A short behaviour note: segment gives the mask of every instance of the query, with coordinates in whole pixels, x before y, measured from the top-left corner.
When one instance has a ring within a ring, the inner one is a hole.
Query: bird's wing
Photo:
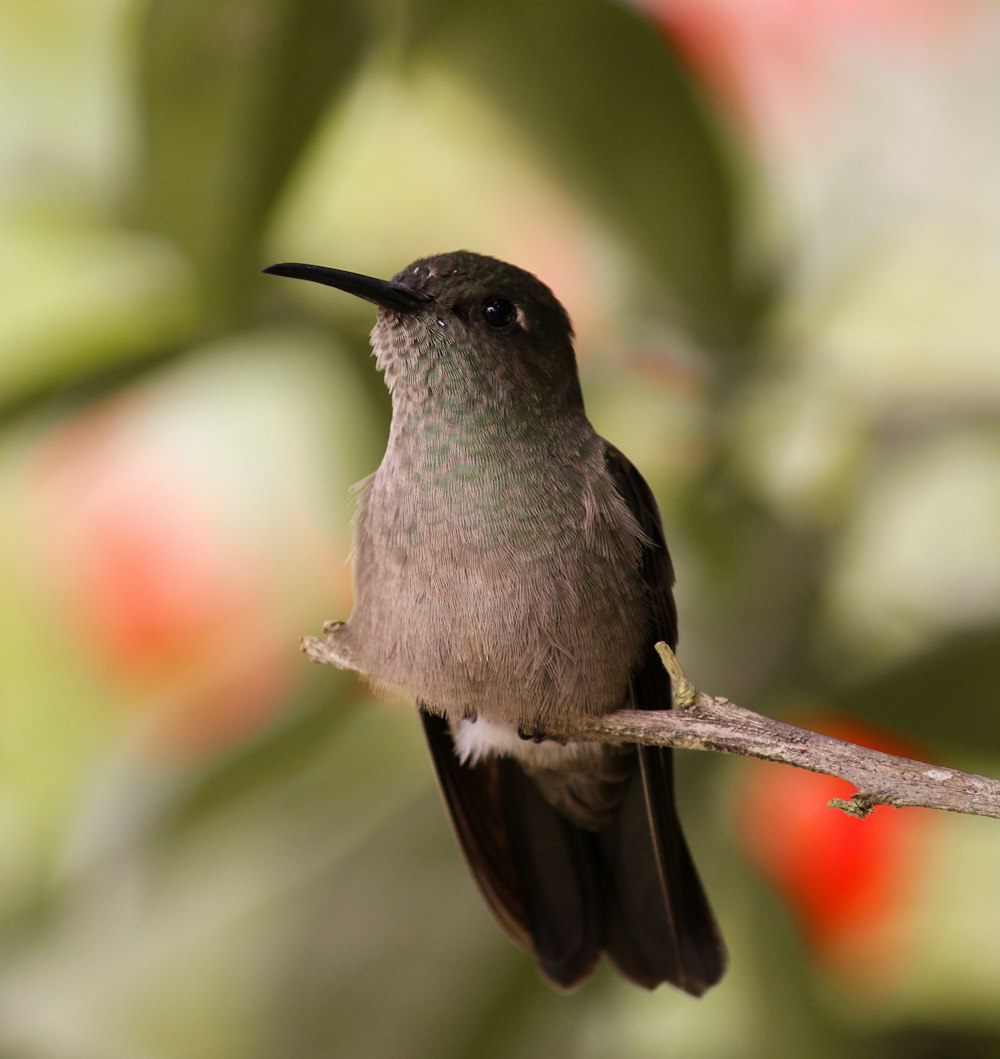
[[[594,834],[579,830],[548,804],[517,762],[508,758],[491,758],[472,765],[464,765],[456,755],[448,720],[421,708],[425,732],[441,789],[456,836],[473,876],[497,919],[514,940],[533,953],[546,977],[562,990],[576,986],[590,974],[599,959],[604,925],[604,894],[600,876],[600,852]]]
[[[675,649],[678,641],[678,617],[672,589],[675,582],[674,569],[665,540],[658,508],[651,490],[636,468],[616,447],[605,441],[605,465],[619,494],[623,499],[645,535],[647,542],[642,551],[642,575],[647,590],[655,638]],[[667,708],[670,700],[669,694],[667,699],[636,708]]]
[[[692,859],[676,812],[670,749],[653,747],[638,747],[638,776],[627,786],[615,824],[602,836],[617,896],[606,940],[607,951],[626,975],[649,987],[666,980],[698,996],[720,978],[726,966],[725,948]],[[653,646],[661,640],[676,648],[678,633],[677,611],[673,595],[674,574],[655,499],[641,475],[620,451],[606,442],[605,463],[616,487],[648,539],[641,560],[651,619],[649,646],[631,675],[628,701],[622,705],[637,709],[666,709],[672,706],[671,682]]]
[[[621,801],[610,823],[598,832],[578,828],[548,803],[518,761],[497,757],[466,766],[457,757],[448,720],[421,706],[424,728],[446,805],[466,860],[491,909],[513,939],[534,953],[544,974],[557,986],[571,989],[589,975],[604,949],[627,977],[649,989],[667,980],[697,996],[718,980],[725,966],[724,948],[688,850],[674,807],[670,751],[652,747],[629,751]],[[631,675],[627,704],[642,708],[670,708],[671,684],[652,646],[658,639],[677,644],[677,619],[672,593],[673,573],[655,502],[644,480],[619,451],[607,445],[604,461],[611,480],[642,529],[646,540],[641,559],[651,618],[649,650]]]

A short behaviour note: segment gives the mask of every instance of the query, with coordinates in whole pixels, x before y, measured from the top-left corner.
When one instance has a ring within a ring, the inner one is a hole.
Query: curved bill
[[[292,278],[308,280],[328,285],[381,306],[398,311],[413,312],[425,306],[431,300],[429,296],[402,284],[383,280],[355,273],[322,266],[298,263],[279,263],[263,269],[265,273]]]

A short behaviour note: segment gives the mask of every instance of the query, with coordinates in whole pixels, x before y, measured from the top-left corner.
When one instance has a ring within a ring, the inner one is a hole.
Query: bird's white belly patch
[[[496,755],[505,755],[516,756],[517,744],[525,742],[513,727],[496,724],[480,719],[461,719],[453,727],[453,735],[456,752],[463,764],[475,764],[484,758]]]
[[[522,738],[514,726],[493,723],[479,718],[474,719],[464,718],[452,724],[452,732],[456,753],[463,764],[474,765],[493,756],[510,756],[540,768],[553,767],[578,757],[585,744],[575,743],[563,744],[552,741],[535,741],[529,738]]]

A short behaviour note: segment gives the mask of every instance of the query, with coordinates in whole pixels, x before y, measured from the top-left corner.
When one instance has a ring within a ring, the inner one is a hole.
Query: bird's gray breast
[[[628,676],[647,637],[645,595],[638,566],[643,534],[603,472],[603,463],[591,459],[566,468],[478,468],[478,475],[400,473],[385,462],[361,494],[355,553],[356,608],[348,624],[365,672],[378,684],[408,695],[454,717],[473,714],[495,722],[530,725],[564,713],[605,712],[618,707],[626,691]]]

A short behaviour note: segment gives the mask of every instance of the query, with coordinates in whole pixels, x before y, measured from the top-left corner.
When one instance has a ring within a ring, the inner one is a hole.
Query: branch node
[[[859,791],[849,799],[834,798],[828,801],[828,807],[841,810],[846,814],[858,819],[863,819],[868,816],[879,802],[870,795]]]
[[[689,709],[696,703],[698,695],[697,689],[687,678],[673,650],[663,641],[656,643],[655,647],[663,665],[667,671],[672,685],[674,707],[682,710]]]

